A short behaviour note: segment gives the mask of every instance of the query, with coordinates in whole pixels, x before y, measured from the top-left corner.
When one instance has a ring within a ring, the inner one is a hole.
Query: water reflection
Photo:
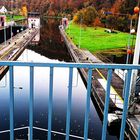
[[[68,91],[68,81],[69,71],[68,69],[60,68],[56,68],[54,69],[54,73],[53,106],[53,110],[52,129],[56,131],[65,133],[66,106],[67,105]],[[35,78],[34,87],[35,92],[34,95],[34,126],[48,129],[47,128],[47,123],[48,105],[49,83],[49,68],[35,68],[35,73],[34,80]],[[28,124],[28,112],[29,90],[29,69],[28,67],[22,68],[24,67],[15,67],[14,70],[14,87],[22,87],[22,89],[15,88],[14,92],[15,98],[15,127],[27,126]],[[78,76],[78,86],[73,88],[72,106],[71,127],[71,134],[81,136],[83,136],[83,130],[85,106],[86,96],[86,90],[84,85],[79,75]],[[1,130],[6,129],[10,128],[9,127],[8,123],[9,123],[8,103],[9,99],[9,87],[7,83],[7,87],[1,88],[0,89],[0,100],[2,107],[0,108],[1,114]],[[28,53],[28,62],[36,61],[39,62],[59,62],[56,60],[51,60],[29,50],[25,50],[24,52],[18,60],[19,61],[27,61],[26,55],[24,55]],[[90,123],[90,128],[92,127],[89,132],[89,136],[92,137],[95,133],[93,134],[95,127],[96,129],[95,124],[92,126],[93,118],[98,114],[93,113],[94,109],[92,104],[91,103]],[[75,84],[76,80],[77,71],[75,68],[74,73],[73,80],[73,84]],[[9,84],[9,77],[7,72],[7,81]],[[98,127],[99,125],[100,127],[101,123],[98,119]],[[100,138],[100,135],[96,136]]]
[[[34,47],[35,46],[29,46],[29,49],[31,49],[40,54],[48,58],[52,59],[56,59],[60,61],[67,61],[67,62],[71,60],[70,56],[69,55],[65,45],[62,38],[61,39],[61,35],[60,35],[58,27],[60,23],[60,20],[56,19],[49,19],[47,20],[43,20],[41,24],[42,24],[41,30],[40,33],[41,37],[39,45]]]
[[[42,62],[65,63],[65,61],[69,61],[70,59],[64,44],[61,41],[60,35],[57,28],[59,22],[49,21],[43,21],[48,23],[48,26],[43,26],[41,30],[41,39],[40,46],[29,47],[37,52],[35,53],[34,51],[26,49],[17,61],[28,62]],[[66,114],[66,110],[68,94],[68,87],[69,69],[63,68],[55,68],[54,70],[53,107],[52,130],[58,133],[52,133],[52,140],[61,140],[65,139]],[[15,103],[14,108],[15,106],[15,128],[19,127],[28,126],[29,122],[28,116],[29,116],[28,110],[29,98],[29,67],[14,67],[14,87]],[[48,121],[47,123],[48,115],[48,106],[49,84],[49,68],[40,68],[35,68],[34,79],[35,79],[34,84],[34,126],[43,128],[47,130]],[[71,135],[83,137],[84,125],[84,118],[86,99],[86,89],[83,83],[79,74],[77,75],[77,69],[74,69],[73,82],[72,106],[71,111],[71,122],[70,133]],[[7,78],[5,81],[5,76],[0,82],[1,87],[0,90],[0,100],[1,104],[0,111],[0,130],[4,130],[9,129],[9,85],[3,82],[7,81],[9,84],[9,71],[7,74]],[[89,128],[89,138],[98,140],[101,139],[101,129],[102,125],[100,120],[94,107],[91,100],[90,105]],[[34,139],[45,140],[47,135],[47,132],[40,131],[38,130],[34,130]],[[22,131],[15,131],[15,138],[20,139],[27,139],[27,130]],[[0,134],[0,139],[7,140],[9,139],[9,134]],[[108,135],[106,139],[111,139],[115,140],[116,138]],[[71,140],[77,140],[77,137],[70,137]],[[78,75],[78,84],[77,81],[77,77]],[[45,41],[47,43],[44,45]]]
[[[69,70],[62,68],[55,68],[54,72],[53,107],[52,129],[56,131],[65,133],[65,128],[66,110],[68,90],[68,74]],[[34,126],[48,129],[47,128],[48,101],[49,83],[49,68],[35,68],[35,73],[34,92],[35,90],[34,97]],[[29,90],[29,67],[22,68],[24,67],[14,67],[14,87],[22,87],[22,89],[17,88],[14,90],[15,100],[15,127],[28,126],[28,112]],[[86,90],[79,74],[77,87],[73,87],[72,105],[71,118],[71,127],[70,132],[72,135],[81,136],[83,137],[84,119],[85,108],[86,100]],[[9,87],[7,83],[7,86],[3,88],[0,88],[0,98],[1,106],[0,110],[1,114],[0,120],[1,124],[0,130],[9,129],[9,115],[8,111],[9,91]],[[93,105],[91,101],[90,113],[89,124],[89,137],[99,139],[101,138],[101,123]],[[28,62],[36,61],[39,62],[59,62],[56,60],[51,60],[34,52],[29,50],[25,50],[24,52],[18,60],[23,62],[27,61],[27,57],[23,57],[28,53]],[[74,68],[73,85],[75,85],[76,80],[77,70]],[[35,138],[43,137],[42,134],[38,135],[34,134]],[[7,72],[7,82],[9,82],[9,77]]]

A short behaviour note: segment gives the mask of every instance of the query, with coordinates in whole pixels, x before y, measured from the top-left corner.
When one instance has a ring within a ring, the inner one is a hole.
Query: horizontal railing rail
[[[27,133],[28,137],[28,140],[30,140],[29,137],[29,126],[25,126],[25,127],[14,128],[14,131],[26,130],[27,128],[28,131],[28,135]],[[48,132],[48,129],[37,127],[34,126],[33,129],[36,130],[43,132]],[[52,130],[51,129],[51,133],[52,133],[60,135],[66,136],[66,133],[56,131]],[[75,138],[80,140],[80,139],[84,140],[84,137],[79,136],[75,135],[70,135],[72,134],[68,135],[72,138]],[[10,130],[3,130],[5,131],[0,131],[0,134],[9,133],[10,133]],[[91,140],[93,139],[89,139],[87,140]]]
[[[74,68],[84,68],[88,69],[87,78],[87,91],[86,104],[85,111],[84,132],[84,140],[88,140],[88,124],[90,108],[90,98],[91,92],[92,86],[91,88],[92,82],[92,77],[93,69],[107,69],[108,71],[107,78],[106,93],[104,111],[103,125],[102,132],[102,140],[106,140],[107,128],[108,116],[108,112],[110,99],[110,95],[111,83],[113,71],[115,69],[123,69],[127,70],[126,77],[126,81],[124,84],[124,100],[122,118],[120,134],[120,140],[124,140],[124,136],[126,123],[128,106],[129,99],[130,93],[130,89],[132,70],[136,70],[140,69],[140,65],[126,65],[106,64],[90,64],[62,63],[42,63],[14,62],[4,62],[0,61],[0,66],[9,66],[9,74],[10,80],[9,78],[10,92],[10,140],[14,140],[14,68],[15,66],[19,66],[23,67],[28,66],[30,69],[30,90],[29,111],[29,136],[30,140],[33,140],[33,114],[34,94],[34,68],[37,67],[49,67],[50,71],[49,90],[48,114],[48,132],[47,130],[48,136],[48,140],[51,140],[52,124],[52,114],[53,94],[53,90],[54,68],[58,67],[61,68],[69,68],[69,75],[68,96],[67,108],[66,125],[66,140],[69,140],[70,134],[70,123],[71,111],[72,95],[72,91],[73,85],[72,87],[73,76],[73,72]]]
[[[24,66],[43,67],[66,67],[70,68],[68,67],[79,68],[92,68],[92,69],[96,68],[103,69],[115,69],[119,68],[117,69],[133,70],[138,70],[140,69],[140,65],[136,65],[126,64],[127,65],[121,64],[99,64],[101,63],[97,64],[99,63],[94,64],[88,63],[41,63],[29,62],[25,62],[9,61],[0,61],[0,66],[21,66],[26,67]]]

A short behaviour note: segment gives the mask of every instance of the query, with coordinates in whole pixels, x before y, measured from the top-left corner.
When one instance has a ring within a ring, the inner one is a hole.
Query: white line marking
[[[33,129],[39,130],[43,131],[48,132],[48,129],[41,128],[37,127],[33,127]],[[66,136],[66,133],[55,131],[52,130],[51,132],[57,134],[61,135]],[[73,135],[70,134],[69,136],[75,138],[84,140],[84,137]],[[15,128],[14,131],[22,130],[27,129],[29,129],[28,125],[27,127],[25,127]],[[5,133],[7,133],[11,131],[9,130],[3,130],[5,131],[0,131],[0,134]],[[87,138],[89,139],[87,140],[93,140],[91,139]]]

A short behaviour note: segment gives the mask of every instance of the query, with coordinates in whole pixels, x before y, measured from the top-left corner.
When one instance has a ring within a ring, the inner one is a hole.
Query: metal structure
[[[123,112],[121,125],[120,136],[120,140],[124,140],[125,128],[126,127],[127,113],[130,89],[130,83],[132,70],[140,70],[140,66],[138,65],[129,65],[99,64],[86,64],[66,63],[34,63],[16,62],[0,61],[0,66],[9,66],[9,76],[10,78],[9,83],[10,87],[9,91],[10,95],[10,102],[9,106],[10,110],[10,140],[14,140],[14,131],[17,129],[14,129],[14,74],[13,76],[14,71],[14,67],[25,67],[25,66],[30,68],[30,90],[29,111],[29,140],[33,140],[33,128],[34,130],[33,121],[33,114],[34,94],[34,68],[37,67],[46,67],[50,68],[49,96],[48,109],[48,129],[47,131],[45,130],[48,135],[48,140],[51,140],[51,133],[53,133],[51,126],[52,122],[52,114],[53,94],[53,86],[54,68],[58,67],[65,68],[69,68],[69,76],[68,97],[67,108],[66,127],[66,131],[65,137],[66,135],[66,140],[69,140],[70,134],[70,121],[71,113],[72,93],[72,89],[73,71],[74,67],[79,69],[84,68],[88,69],[88,73],[87,92],[86,103],[85,112],[84,133],[84,140],[88,140],[88,122],[90,107],[90,99],[91,91],[92,75],[93,69],[107,69],[108,71],[107,81],[106,90],[106,97],[105,101],[104,114],[102,132],[102,140],[106,140],[107,127],[108,119],[108,112],[110,97],[110,90],[112,77],[112,73],[114,69],[125,69],[127,72],[126,77],[126,81],[124,86],[125,98],[124,96]],[[138,136],[138,140],[139,140],[140,136],[140,131],[139,129]]]
[[[139,41],[140,35],[140,17],[139,15],[138,24],[137,34],[135,48],[134,55],[133,64],[135,65],[139,64],[140,52],[140,39]],[[132,96],[134,96],[135,92],[136,81],[137,79],[138,72],[136,69],[134,72],[133,70],[132,84],[132,88],[131,86],[132,90]]]

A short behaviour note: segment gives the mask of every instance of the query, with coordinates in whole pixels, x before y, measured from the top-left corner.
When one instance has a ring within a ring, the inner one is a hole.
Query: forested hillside
[[[18,9],[17,12],[23,7],[21,6],[26,6],[29,12],[30,11],[37,11],[44,15],[51,16],[67,16],[74,20],[75,22],[80,23],[82,20],[82,24],[84,24],[88,26],[101,26],[108,27],[112,29],[115,29],[123,31],[127,31],[129,30],[130,22],[131,20],[135,21],[133,23],[134,27],[137,23],[135,22],[137,19],[137,15],[134,15],[133,12],[134,7],[138,5],[138,0],[13,0],[15,1],[9,0],[0,0],[0,5],[5,5],[10,11],[12,6],[13,9]]]
[[[84,5],[82,9],[78,10],[76,14],[74,16],[74,22],[81,24],[84,24],[88,26],[101,26],[109,28],[113,30],[115,29],[118,30],[122,31],[129,32],[130,28],[130,24],[132,23],[132,28],[136,28],[138,15],[133,12],[134,11],[134,7],[139,5],[138,1],[136,0],[99,0],[101,1],[95,0],[91,0],[89,1],[85,1],[83,5]]]
[[[128,13],[132,14],[133,8],[138,4],[138,0],[0,0],[0,4],[1,6],[4,5],[9,9],[10,9],[12,4],[14,8],[21,8],[23,4],[26,4],[29,10],[35,11],[36,10],[41,11],[43,8],[44,12],[56,10],[58,14],[58,12],[64,12],[64,9],[66,13],[69,13],[74,12],[83,8],[90,6],[94,6],[97,10],[97,11],[102,10],[110,10],[114,12],[124,13]]]

